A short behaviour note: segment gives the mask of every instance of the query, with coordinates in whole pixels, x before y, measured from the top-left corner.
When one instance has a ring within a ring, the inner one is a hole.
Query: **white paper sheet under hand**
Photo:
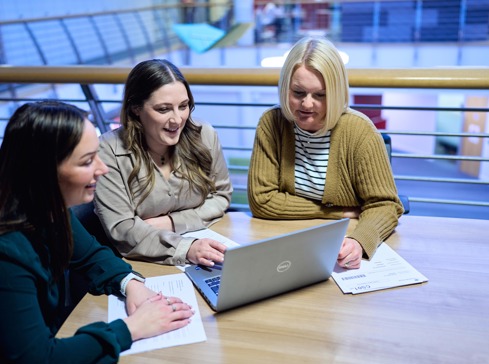
[[[208,228],[203,229],[182,234],[183,237],[191,237],[196,239],[209,238],[218,241],[222,243],[228,247],[238,246],[239,244],[228,238]],[[183,266],[177,266],[178,269],[185,271],[185,268],[189,266],[188,264]]]
[[[239,244],[228,238],[210,229],[206,228],[203,229],[182,234],[183,237],[193,237],[197,239],[208,238],[218,241],[222,243],[228,247],[238,246]]]
[[[176,274],[147,278],[145,285],[156,292],[161,292],[166,296],[174,296],[191,305],[195,313],[192,317],[190,324],[183,328],[160,335],[152,338],[144,339],[134,342],[129,350],[122,352],[121,355],[127,355],[157,349],[199,342],[206,341],[206,336],[202,322],[197,301],[192,283],[183,272]],[[108,318],[109,322],[119,318],[123,318],[127,317],[124,301],[113,295],[110,295],[108,303]]]
[[[332,276],[336,283],[343,292],[355,294],[420,283],[429,281],[426,277],[419,272],[385,243],[382,243],[377,249],[375,254],[370,261],[362,260],[360,269],[347,270],[336,265]]]

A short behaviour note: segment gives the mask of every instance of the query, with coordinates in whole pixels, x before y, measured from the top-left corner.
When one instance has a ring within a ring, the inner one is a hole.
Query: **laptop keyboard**
[[[209,278],[205,280],[205,281],[215,294],[218,295],[219,288],[220,284],[220,280],[221,276],[214,276],[216,277]]]

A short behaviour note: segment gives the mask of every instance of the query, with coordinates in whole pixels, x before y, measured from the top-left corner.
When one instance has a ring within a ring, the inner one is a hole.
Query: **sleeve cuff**
[[[182,238],[178,245],[177,245],[173,259],[173,264],[176,265],[183,265],[187,263],[187,259],[186,259],[188,251],[191,245],[196,238]]]
[[[122,319],[118,319],[113,321],[109,324],[111,328],[113,331],[118,333],[118,335],[116,336],[122,352],[123,351],[130,349],[132,345],[132,338],[129,330],[125,322]]]

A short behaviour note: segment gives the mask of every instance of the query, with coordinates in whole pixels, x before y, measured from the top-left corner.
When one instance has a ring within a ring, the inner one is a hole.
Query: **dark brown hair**
[[[61,162],[69,157],[81,139],[84,128],[85,112],[75,106],[56,101],[41,101],[43,102],[28,103],[18,108],[10,119],[6,127],[3,142],[0,149],[0,234],[16,231],[20,231],[27,235],[36,250],[40,253],[48,248],[50,263],[55,278],[59,279],[67,268],[73,251],[73,241],[69,213],[59,187],[58,174],[58,167]]]

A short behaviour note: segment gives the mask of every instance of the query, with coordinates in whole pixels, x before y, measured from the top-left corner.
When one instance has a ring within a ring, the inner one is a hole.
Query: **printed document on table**
[[[357,294],[390,288],[427,282],[427,278],[419,272],[384,242],[378,248],[374,256],[370,261],[362,260],[360,269],[345,269],[336,265],[332,276],[339,288],[345,293]]]
[[[238,246],[239,244],[228,238],[208,228],[203,229],[182,234],[183,237],[190,238],[200,239],[205,238],[210,238],[214,240],[218,241],[222,243],[228,247]],[[176,267],[184,272],[186,270],[184,269],[190,265],[185,265]]]
[[[207,340],[199,310],[198,304],[193,286],[191,282],[184,273],[178,273],[169,275],[146,278],[145,285],[156,292],[162,292],[164,296],[173,296],[181,298],[183,302],[185,302],[192,306],[193,310],[195,311],[190,324],[183,328],[166,333],[152,338],[144,339],[134,342],[129,350],[122,352],[121,355],[127,355],[157,349],[205,341]],[[119,318],[123,319],[127,317],[124,300],[120,299],[114,295],[110,295],[108,303],[108,318],[109,322]]]
[[[222,243],[228,247],[238,246],[239,244],[228,238],[210,229],[206,228],[203,229],[182,234],[182,236],[187,238],[192,237],[197,239],[208,238],[218,241]]]

